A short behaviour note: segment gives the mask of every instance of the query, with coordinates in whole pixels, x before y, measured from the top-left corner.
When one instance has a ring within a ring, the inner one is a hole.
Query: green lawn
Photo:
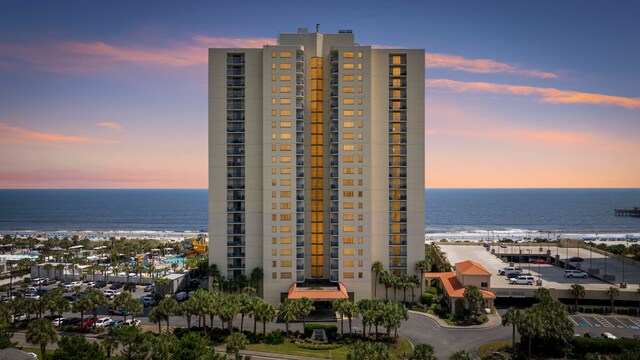
[[[30,353],[35,353],[38,357],[38,359],[42,359],[42,355],[39,347],[22,347],[22,351]],[[46,349],[46,353],[49,355],[53,354],[54,350],[48,349]]]
[[[346,359],[350,347],[346,345],[332,350],[313,350],[298,348],[294,343],[284,343],[279,345],[257,344],[251,344],[247,345],[247,350],[274,353],[302,356],[314,358],[333,359]],[[400,358],[402,354],[412,352],[411,345],[406,339],[401,338],[399,348],[391,350],[392,359],[396,359]]]
[[[508,349],[512,346],[512,342],[510,340],[508,341],[504,341],[487,343],[479,346],[477,349],[477,351],[479,355],[482,359],[489,357],[492,353],[493,351],[497,350]]]

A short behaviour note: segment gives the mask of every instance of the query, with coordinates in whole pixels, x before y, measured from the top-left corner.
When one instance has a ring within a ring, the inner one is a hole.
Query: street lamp
[[[529,275],[531,271],[531,249],[526,249],[526,250],[529,254],[528,260],[529,268]]]
[[[541,256],[543,249],[542,247],[539,247],[539,254],[540,254],[538,262],[538,276],[539,278],[538,280],[540,283],[541,279]]]

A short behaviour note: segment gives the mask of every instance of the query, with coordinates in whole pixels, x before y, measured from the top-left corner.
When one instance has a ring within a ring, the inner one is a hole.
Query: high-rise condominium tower
[[[249,277],[254,268],[262,268],[263,276],[259,289],[266,301],[276,304],[286,298],[306,296],[318,301],[328,301],[347,296],[354,300],[374,296],[375,276],[370,267],[377,260],[393,273],[415,274],[415,263],[424,258],[424,49],[375,49],[355,43],[352,31],[343,29],[336,34],[309,33],[305,28],[294,34],[279,34],[278,44],[249,49],[233,48],[209,48],[209,259],[226,278]],[[384,297],[384,288],[378,284],[377,297]]]

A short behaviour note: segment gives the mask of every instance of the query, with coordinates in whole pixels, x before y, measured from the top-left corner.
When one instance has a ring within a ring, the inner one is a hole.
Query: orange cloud
[[[550,131],[528,130],[515,130],[503,130],[471,132],[467,131],[449,131],[450,134],[467,137],[477,137],[493,139],[518,140],[539,142],[563,144],[569,144],[571,145],[591,143],[595,140],[591,134],[567,132]]]
[[[232,48],[261,48],[266,45],[275,45],[278,41],[274,38],[234,38],[212,37],[201,35],[197,35],[192,37],[194,41],[203,46],[209,47]]]
[[[490,59],[471,59],[456,55],[437,53],[425,53],[425,64],[426,68],[448,68],[459,71],[474,73],[503,73],[542,78],[558,78],[558,74],[536,70],[522,69],[515,65],[505,63]]]
[[[528,96],[540,96],[542,102],[568,104],[587,104],[606,105],[623,107],[632,109],[636,108],[640,108],[640,98],[633,98],[590,93],[581,92],[551,88],[544,88],[528,86],[521,86],[481,82],[467,82],[444,79],[429,79],[425,81],[426,86],[432,88],[442,88],[451,90],[455,92],[482,92],[502,94],[508,94]]]
[[[121,131],[123,130],[123,128],[120,124],[113,122],[100,122],[102,123],[98,123],[97,126],[111,129]]]
[[[62,134],[38,132],[18,127],[8,125],[4,123],[0,123],[0,138],[0,142],[7,143],[11,141],[33,141],[49,143],[81,143],[100,144],[113,143],[110,141],[103,140],[87,137],[63,135]]]

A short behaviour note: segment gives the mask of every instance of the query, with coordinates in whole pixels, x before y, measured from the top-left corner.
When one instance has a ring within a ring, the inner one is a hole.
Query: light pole
[[[538,280],[540,283],[541,279],[541,258],[540,259],[539,257],[538,264],[538,274],[539,278]],[[543,249],[542,247],[539,247],[539,251],[540,257],[542,257],[541,256]]]
[[[526,250],[529,254],[528,260],[529,268],[529,275],[531,271],[531,249],[526,249]]]

